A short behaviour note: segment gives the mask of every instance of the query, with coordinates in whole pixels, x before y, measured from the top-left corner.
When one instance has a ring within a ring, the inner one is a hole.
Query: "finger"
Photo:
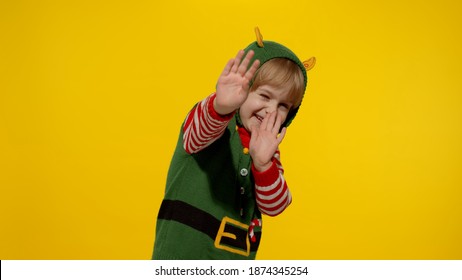
[[[229,74],[235,62],[235,59],[230,59],[226,65],[223,71],[222,72],[222,76],[225,76]]]
[[[244,79],[244,80],[242,84],[242,88],[243,92],[247,93],[249,89],[250,81],[249,79],[245,78]]]
[[[234,73],[236,73],[238,69],[240,63],[244,54],[244,51],[242,50],[240,50],[236,56],[234,60],[235,61],[233,67],[231,68],[231,72]]]
[[[286,127],[283,127],[281,131],[281,132],[277,138],[278,142],[278,145],[282,142],[285,136],[287,130]]]
[[[249,81],[252,80],[252,79],[256,72],[260,64],[260,62],[258,59],[254,61],[252,65],[248,70],[245,75],[245,78],[249,80]]]
[[[263,119],[261,124],[260,125],[260,130],[266,130],[268,124],[268,120],[269,118],[268,113]]]
[[[250,128],[250,134],[251,136],[250,143],[253,143],[254,142],[256,138],[258,138],[259,133],[258,129],[259,128],[255,125]]]
[[[243,77],[246,72],[248,68],[250,61],[254,55],[254,51],[252,50],[250,50],[245,56],[240,65],[238,68],[238,73],[242,75]]]
[[[277,114],[276,121],[275,119],[274,125],[272,129],[272,133],[275,135],[277,135],[279,132],[280,128],[282,124],[282,116],[279,114]]]
[[[268,120],[267,125],[265,129],[269,131],[273,131],[274,123],[275,125],[276,116],[277,112],[275,111],[271,112],[267,118]]]

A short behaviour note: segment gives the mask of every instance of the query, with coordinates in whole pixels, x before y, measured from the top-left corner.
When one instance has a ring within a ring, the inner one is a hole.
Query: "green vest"
[[[187,154],[183,147],[183,127],[181,130],[176,149],[173,156],[168,174],[165,195],[157,220],[155,245],[152,259],[255,259],[261,236],[261,227],[255,227],[256,242],[250,242],[248,234],[248,228],[252,220],[261,216],[256,204],[254,193],[254,181],[251,171],[251,156],[245,152],[236,128],[236,115],[231,120],[222,136],[205,149],[195,154]]]

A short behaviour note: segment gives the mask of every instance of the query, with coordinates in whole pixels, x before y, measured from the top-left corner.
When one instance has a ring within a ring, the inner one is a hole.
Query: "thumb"
[[[250,127],[250,131],[252,137],[253,134],[257,134],[258,133],[258,129],[256,125],[254,125]]]

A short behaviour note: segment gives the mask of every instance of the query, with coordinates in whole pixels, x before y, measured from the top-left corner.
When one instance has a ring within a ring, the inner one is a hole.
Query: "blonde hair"
[[[282,58],[274,58],[263,64],[257,71],[253,79],[250,91],[256,90],[259,86],[268,85],[280,88],[287,88],[289,100],[292,102],[294,108],[298,107],[301,103],[305,89],[303,73],[297,64],[288,59]]]

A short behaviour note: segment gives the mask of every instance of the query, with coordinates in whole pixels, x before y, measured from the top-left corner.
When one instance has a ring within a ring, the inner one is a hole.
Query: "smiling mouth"
[[[264,121],[263,120],[263,117],[258,116],[260,115],[255,115],[256,119],[260,122]]]

